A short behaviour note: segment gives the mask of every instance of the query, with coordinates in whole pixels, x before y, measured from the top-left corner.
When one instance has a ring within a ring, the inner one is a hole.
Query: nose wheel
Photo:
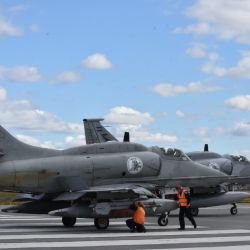
[[[230,210],[231,215],[236,215],[238,212],[236,203],[233,203],[233,205]]]
[[[161,214],[163,215],[159,216],[158,221],[158,225],[161,226],[166,226],[168,223],[168,214]]]

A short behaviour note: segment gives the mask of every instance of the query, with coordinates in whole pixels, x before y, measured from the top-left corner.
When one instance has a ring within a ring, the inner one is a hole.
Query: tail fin
[[[86,144],[100,143],[110,141],[117,141],[117,139],[106,129],[101,125],[100,121],[103,121],[103,119],[96,118],[98,119],[83,119],[85,131]]]
[[[2,157],[3,158],[7,160],[23,159],[30,158],[34,156],[36,157],[43,156],[46,152],[47,154],[48,155],[53,155],[57,150],[50,149],[46,149],[29,145],[24,143],[20,141],[14,137],[6,130],[1,126],[0,127],[0,161]]]
[[[10,134],[1,126],[0,127],[0,156],[3,156],[8,154],[16,148],[18,147],[16,146],[20,146],[21,142],[16,139]]]

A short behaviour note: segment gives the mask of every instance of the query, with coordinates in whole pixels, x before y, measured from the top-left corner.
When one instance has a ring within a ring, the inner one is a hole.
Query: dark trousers
[[[146,230],[144,226],[145,225],[135,223],[133,220],[134,219],[128,219],[127,221],[126,219],[126,224],[130,229],[132,231],[142,232],[146,232]]]
[[[185,229],[185,222],[184,217],[186,216],[190,221],[194,227],[196,227],[196,223],[190,211],[190,207],[180,207],[179,212],[179,218],[180,228]]]

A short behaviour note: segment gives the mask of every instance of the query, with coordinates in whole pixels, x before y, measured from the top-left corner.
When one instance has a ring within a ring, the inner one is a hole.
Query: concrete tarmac
[[[137,250],[141,249],[145,250],[150,249],[167,249],[184,250],[188,249],[203,250],[228,250],[239,249],[243,250],[250,249],[250,204],[238,204],[238,215],[230,215],[230,206],[224,206],[200,209],[199,216],[195,218],[197,222],[198,228],[194,229],[186,218],[186,231],[178,231],[178,211],[174,211],[169,218],[169,224],[165,227],[158,226],[157,222],[157,218],[147,218],[146,229],[147,227],[147,233],[130,233],[125,224],[124,219],[111,220],[109,228],[105,230],[97,230],[93,224],[93,220],[85,219],[79,219],[73,228],[67,228],[63,227],[60,218],[43,215],[34,215],[20,214],[0,213],[0,249],[64,249],[70,249],[113,250],[117,249],[121,250],[130,249]]]

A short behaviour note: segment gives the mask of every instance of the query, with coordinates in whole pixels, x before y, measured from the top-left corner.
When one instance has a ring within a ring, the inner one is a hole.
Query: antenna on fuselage
[[[204,152],[208,152],[209,150],[208,144],[205,144],[204,147]]]
[[[124,135],[123,142],[130,142],[130,136],[129,132],[125,132]]]

